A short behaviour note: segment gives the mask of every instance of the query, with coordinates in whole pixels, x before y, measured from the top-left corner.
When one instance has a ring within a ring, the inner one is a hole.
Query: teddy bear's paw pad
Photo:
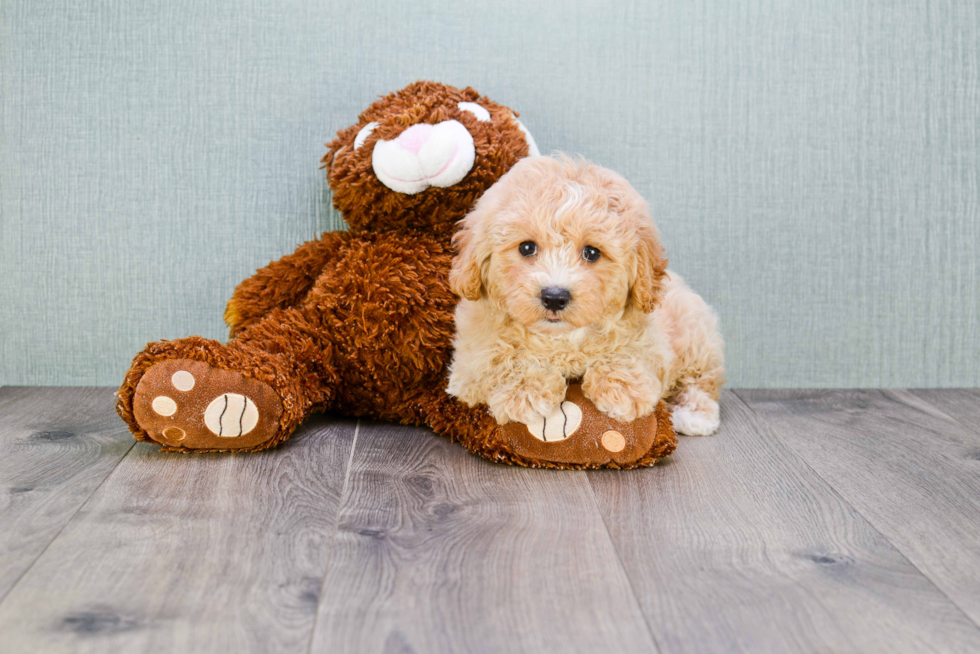
[[[237,438],[248,434],[255,428],[259,419],[259,412],[254,402],[248,397],[235,393],[224,393],[212,401],[205,411],[204,418],[205,424],[212,433],[221,437]]]
[[[575,403],[568,401],[563,401],[547,416],[539,416],[527,423],[527,431],[533,436],[539,440],[546,442],[561,441],[573,435],[581,425],[583,416],[582,411]]]
[[[186,359],[175,359],[156,364],[146,371],[138,384],[134,397],[134,414],[139,425],[154,441],[169,447],[227,450],[252,449],[273,439],[278,431],[283,402],[269,385],[232,371],[216,368],[202,362]]]
[[[626,440],[622,433],[616,430],[606,430],[601,437],[600,442],[603,447],[610,452],[617,453],[623,451],[626,446]]]

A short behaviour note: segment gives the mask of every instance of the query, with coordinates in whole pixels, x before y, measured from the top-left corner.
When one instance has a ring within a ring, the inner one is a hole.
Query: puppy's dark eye
[[[525,241],[519,244],[519,251],[522,256],[527,257],[533,256],[537,251],[537,246],[535,242],[531,241]]]
[[[596,248],[588,245],[583,248],[582,255],[585,260],[591,263],[595,262],[599,259],[601,255],[600,251]]]

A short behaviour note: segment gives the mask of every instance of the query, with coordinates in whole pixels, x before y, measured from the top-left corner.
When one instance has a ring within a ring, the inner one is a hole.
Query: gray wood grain
[[[8,388],[0,388],[0,601],[4,597],[131,448],[135,442],[113,410],[114,400],[110,389],[76,388]]]
[[[339,521],[334,555],[324,585],[313,642],[315,652],[655,652],[655,647],[599,515],[586,477],[580,472],[532,470],[492,464],[427,431],[379,424],[362,426]]]
[[[919,389],[908,391],[910,395],[924,400],[975,433],[980,433],[980,389]],[[976,456],[980,461],[980,450]]]
[[[652,471],[588,473],[602,514],[662,653],[688,652],[953,652],[980,651],[980,630],[941,592],[791,450],[735,395],[725,392],[721,433],[712,438],[682,438],[676,454]]]
[[[335,652],[541,651],[948,652],[980,651],[980,592],[979,392],[975,391],[748,391],[723,395],[723,432],[711,439],[684,438],[674,456],[652,470],[580,472],[534,471],[491,464],[422,429],[317,417],[281,449],[253,455],[170,455],[133,442],[114,414],[110,389],[0,389],[0,568],[0,651]]]
[[[0,605],[0,631],[7,651],[80,652],[306,652],[355,431],[354,421],[319,418],[310,422],[285,445],[270,452],[245,455],[186,455],[161,453],[148,444],[137,444]]]
[[[904,391],[853,390],[849,391],[738,391],[750,404],[794,450],[975,621],[980,622],[980,434],[960,424],[924,400]]]

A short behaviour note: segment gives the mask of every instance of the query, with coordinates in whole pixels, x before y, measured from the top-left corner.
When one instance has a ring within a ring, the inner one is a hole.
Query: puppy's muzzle
[[[567,307],[571,300],[571,294],[569,290],[558,287],[548,287],[541,290],[540,298],[541,303],[548,311],[557,312],[562,310]]]

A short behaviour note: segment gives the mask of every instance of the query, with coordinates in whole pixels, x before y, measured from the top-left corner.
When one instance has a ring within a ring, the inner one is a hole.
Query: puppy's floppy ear
[[[648,216],[638,231],[639,241],[637,245],[634,270],[632,272],[630,286],[630,300],[637,309],[645,313],[651,313],[658,304],[665,285],[667,262],[656,228]]]
[[[517,163],[484,192],[470,212],[460,223],[459,229],[452,239],[457,252],[450,271],[449,284],[454,293],[466,299],[475,301],[488,291],[489,264],[493,249],[491,238],[495,223],[505,211],[524,182],[520,181],[538,167],[554,161],[544,157],[526,157]]]
[[[476,210],[461,222],[461,226],[453,238],[453,244],[457,251],[456,255],[453,260],[449,278],[450,287],[455,294],[463,298],[474,301],[479,300],[483,289],[481,270],[482,261],[478,254],[478,236],[473,232],[478,225],[478,221],[471,220],[476,212]]]
[[[636,249],[629,276],[629,295],[628,302],[644,313],[651,313],[658,304],[664,288],[667,263],[656,226],[653,221],[648,204],[632,186],[619,173],[597,167],[593,169],[606,193],[609,210],[618,215],[623,224],[636,233],[637,240]]]

